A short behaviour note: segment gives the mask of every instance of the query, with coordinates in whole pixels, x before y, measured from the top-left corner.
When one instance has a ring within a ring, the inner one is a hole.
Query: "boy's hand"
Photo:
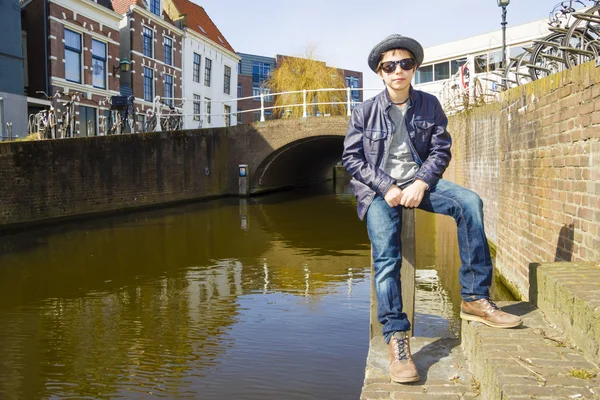
[[[415,181],[404,189],[402,197],[400,200],[400,205],[409,208],[414,208],[419,206],[424,196],[424,193],[428,186],[424,181],[417,179]]]
[[[386,193],[384,198],[387,203],[390,207],[394,207],[399,205],[401,204],[401,200],[403,196],[403,192],[399,187],[394,184],[388,189]]]

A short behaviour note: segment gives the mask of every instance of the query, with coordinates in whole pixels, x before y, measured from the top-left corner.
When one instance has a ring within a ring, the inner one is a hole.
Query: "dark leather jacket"
[[[358,213],[360,220],[364,219],[367,211],[376,194],[383,197],[395,180],[383,171],[389,152],[389,147],[396,128],[388,114],[392,104],[386,88],[380,94],[362,103],[354,109],[352,115],[344,142],[342,161],[345,168],[353,177],[351,183],[358,205]],[[451,159],[451,138],[446,129],[448,120],[436,96],[414,89],[410,86],[411,107],[407,111],[404,121],[407,125],[413,159],[420,167],[415,177],[427,183],[430,190],[434,187],[445,171]]]

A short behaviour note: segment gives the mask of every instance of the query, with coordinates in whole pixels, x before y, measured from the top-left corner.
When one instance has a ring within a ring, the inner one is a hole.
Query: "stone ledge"
[[[479,384],[482,399],[513,399],[528,398],[561,399],[577,398],[584,399],[600,399],[600,372],[596,366],[585,358],[580,350],[569,347],[556,329],[545,321],[542,313],[529,303],[519,302],[498,303],[504,310],[521,316],[525,323],[519,328],[503,330],[491,328],[483,324],[463,321],[461,332],[462,340],[461,344],[470,369]],[[570,376],[569,373],[575,370],[582,370],[595,374],[595,378],[583,379]],[[490,350],[496,342],[503,342],[499,345],[501,351]],[[505,344],[507,339],[513,340],[513,345]]]
[[[566,339],[572,344],[580,348],[587,357],[592,360],[600,360],[600,263],[593,263],[555,262],[557,263],[535,264],[530,264],[530,301],[541,310],[549,321],[556,325],[566,335]]]
[[[426,338],[420,337],[411,339],[411,350],[421,378],[419,382],[408,384],[398,384],[390,381],[388,367],[388,350],[382,336],[378,335],[373,338],[370,343],[364,382],[361,396],[362,400],[382,399],[474,399],[477,394],[472,386],[472,376],[468,369],[457,338]]]

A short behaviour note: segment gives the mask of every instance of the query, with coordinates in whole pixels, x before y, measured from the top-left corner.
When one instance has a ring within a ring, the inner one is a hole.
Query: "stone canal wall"
[[[218,129],[189,133],[122,135],[72,139],[0,143],[0,226],[11,226],[58,218],[113,211],[225,194],[233,190],[228,172],[229,155],[226,135]]]
[[[332,166],[341,158],[342,144],[348,122],[345,116],[269,121],[231,127],[164,133],[152,133],[24,142],[0,142],[0,230],[59,219],[145,207],[239,193],[238,164],[248,164],[248,184],[250,192],[304,184],[316,176],[320,179],[332,178]]]
[[[496,267],[514,292],[524,299],[528,298],[530,262],[572,261],[576,262],[600,260],[600,70],[592,62],[502,93],[500,102],[476,108],[449,118],[449,130],[453,137],[453,160],[445,177],[478,192],[484,200],[487,238],[497,245]]]

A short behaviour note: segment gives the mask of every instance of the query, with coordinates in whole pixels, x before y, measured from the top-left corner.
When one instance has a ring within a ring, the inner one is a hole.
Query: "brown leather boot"
[[[412,359],[409,344],[409,339],[405,332],[395,332],[392,336],[388,345],[389,355],[390,374],[392,381],[399,383],[406,383],[415,382],[420,379],[417,369]]]
[[[522,319],[519,317],[505,312],[501,310],[490,300],[486,298],[469,302],[462,301],[460,317],[465,320],[480,322],[492,327],[499,328],[511,328],[519,326],[523,323]]]

